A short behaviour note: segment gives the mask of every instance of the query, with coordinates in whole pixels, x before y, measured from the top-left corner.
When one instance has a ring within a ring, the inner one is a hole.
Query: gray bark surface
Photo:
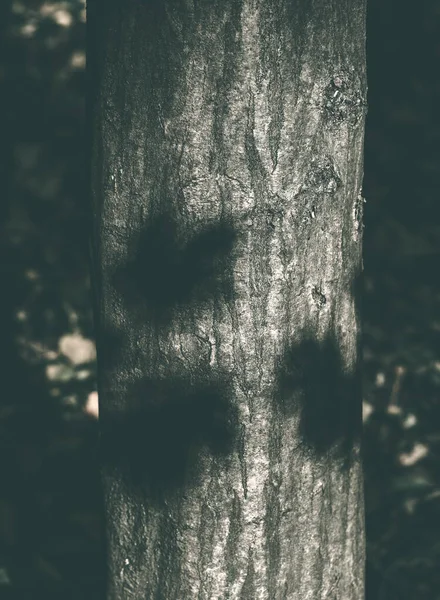
[[[365,0],[119,0],[108,2],[89,0],[90,125],[92,132],[91,178],[94,232],[94,282],[96,286],[102,467],[106,509],[109,599],[201,600],[362,599],[364,595],[364,518],[360,452],[361,400],[359,373],[359,319],[356,298],[361,267],[363,138],[366,105]]]

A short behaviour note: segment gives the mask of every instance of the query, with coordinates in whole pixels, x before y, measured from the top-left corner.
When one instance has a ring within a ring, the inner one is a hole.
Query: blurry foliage
[[[23,599],[37,597],[82,599],[102,597],[105,573],[97,456],[95,367],[87,259],[87,221],[84,123],[85,1],[1,0],[0,5],[0,81],[2,104],[0,115],[0,231],[1,307],[0,362],[3,376],[0,403],[0,453],[2,492],[0,499],[0,595]],[[368,39],[369,102],[365,154],[365,230],[364,451],[368,546],[367,600],[440,599],[440,430],[440,287],[438,263],[440,256],[440,81],[436,74],[440,57],[440,4],[434,0],[422,0],[415,5],[394,0],[369,0]]]
[[[364,245],[365,278],[364,309],[364,395],[365,405],[364,452],[367,523],[367,600],[434,600],[440,598],[440,403],[440,202],[440,78],[436,76],[440,54],[440,4],[434,0],[424,0],[414,5],[393,0],[369,0],[367,36],[369,96],[369,110],[366,129],[364,194],[366,198]]]
[[[0,399],[0,467],[2,475],[0,505],[0,597],[97,599],[103,595],[103,552],[99,478],[96,453],[97,432],[90,401],[94,399],[95,381],[95,362],[88,281],[84,122],[85,3],[81,1],[57,2],[3,0],[0,4],[0,80],[2,104],[0,114],[0,180],[2,201],[0,212],[1,325],[0,360],[2,371],[2,393]]]

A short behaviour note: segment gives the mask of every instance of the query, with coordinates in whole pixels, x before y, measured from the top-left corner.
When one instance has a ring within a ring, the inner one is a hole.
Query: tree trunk
[[[361,400],[359,377],[359,318],[356,306],[357,282],[361,271],[363,134],[366,106],[365,53],[365,0],[112,0],[89,0],[90,125],[92,132],[91,181],[94,217],[94,278],[96,289],[102,467],[107,519],[108,599],[205,600],[362,599],[364,571],[363,487],[360,456]]]

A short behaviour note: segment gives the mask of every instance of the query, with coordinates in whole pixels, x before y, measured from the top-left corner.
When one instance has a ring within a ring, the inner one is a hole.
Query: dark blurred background
[[[1,394],[0,399],[0,598],[96,600],[103,596],[105,570],[97,452],[97,400],[88,257],[84,112],[85,80],[85,1],[0,0],[0,333]],[[366,198],[364,244],[365,281],[364,308],[364,448],[368,547],[367,600],[435,600],[440,598],[440,283],[438,266],[440,250],[440,1],[428,0],[408,3],[397,0],[369,0],[368,37],[369,106],[366,135],[364,194]]]

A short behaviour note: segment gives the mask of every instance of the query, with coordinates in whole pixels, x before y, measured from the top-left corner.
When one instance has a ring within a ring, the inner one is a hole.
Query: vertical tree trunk
[[[92,183],[103,477],[106,502],[110,599],[205,600],[362,599],[364,563],[363,491],[359,447],[361,408],[358,361],[359,321],[355,304],[356,282],[361,269],[362,169],[366,92],[365,69],[365,0],[113,0],[89,0],[89,72],[91,85]]]

